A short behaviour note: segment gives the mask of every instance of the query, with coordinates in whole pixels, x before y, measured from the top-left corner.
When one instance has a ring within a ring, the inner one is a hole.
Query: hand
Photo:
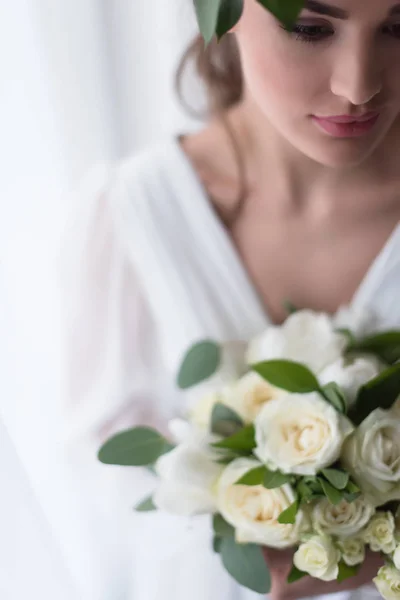
[[[263,552],[271,574],[271,585],[270,600],[297,600],[304,597],[309,597],[326,594],[355,589],[371,583],[372,579],[383,564],[383,560],[378,553],[367,552],[366,558],[357,575],[348,579],[341,583],[335,581],[329,582],[325,582],[312,578],[308,576],[292,584],[287,584],[287,578],[293,565],[293,550],[287,550],[281,551],[268,548],[264,548]]]

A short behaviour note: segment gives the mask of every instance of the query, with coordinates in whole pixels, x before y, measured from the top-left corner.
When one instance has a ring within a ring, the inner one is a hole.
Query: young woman
[[[245,0],[244,14],[232,33],[205,51],[199,38],[189,52],[206,84],[211,102],[210,120],[201,132],[165,141],[115,167],[82,209],[83,241],[77,248],[80,266],[74,276],[77,302],[71,310],[70,370],[71,394],[82,431],[89,432],[97,445],[110,430],[139,422],[163,427],[168,416],[185,411],[185,400],[174,388],[175,375],[184,350],[198,338],[244,339],[285,318],[284,301],[289,299],[295,306],[334,312],[343,304],[368,307],[380,317],[383,327],[400,327],[400,5],[393,0],[309,0],[293,30],[289,32],[255,0]],[[187,524],[184,520],[154,515],[137,526],[134,574],[136,585],[135,600],[243,600],[256,596],[240,588],[227,576],[209,547],[208,520]],[[272,600],[307,597],[341,591],[340,599],[378,597],[372,589],[345,590],[368,584],[378,565],[370,556],[356,578],[341,585],[316,582],[306,578],[289,588],[285,582],[290,565],[290,553],[266,552],[272,572]]]

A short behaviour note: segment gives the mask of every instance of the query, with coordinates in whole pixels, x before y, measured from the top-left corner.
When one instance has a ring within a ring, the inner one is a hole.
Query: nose
[[[334,95],[344,98],[353,105],[360,106],[368,103],[382,91],[382,81],[377,58],[373,54],[373,43],[359,42],[350,44],[343,48],[335,63],[331,79],[331,90]]]

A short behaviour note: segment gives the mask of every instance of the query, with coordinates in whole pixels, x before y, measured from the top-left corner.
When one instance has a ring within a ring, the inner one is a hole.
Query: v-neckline
[[[202,211],[202,216],[208,221],[208,225],[213,228],[215,235],[219,237],[221,247],[226,253],[222,260],[226,259],[229,264],[235,267],[239,292],[242,296],[246,291],[248,310],[256,311],[261,324],[275,324],[253,281],[234,241],[219,217],[211,202],[204,186],[189,157],[184,150],[177,136],[173,141],[173,147],[189,181],[197,192],[191,200],[197,201],[196,210]],[[400,222],[398,222],[380,250],[373,260],[353,296],[350,302],[350,306],[361,303],[366,304],[368,299],[366,298],[376,286],[376,281],[384,275],[386,260],[395,246],[397,240],[400,236]],[[253,311],[252,316],[256,317]]]

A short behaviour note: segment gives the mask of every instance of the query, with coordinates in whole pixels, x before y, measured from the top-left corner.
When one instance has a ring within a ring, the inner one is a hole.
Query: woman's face
[[[300,15],[293,32],[287,32],[278,21],[255,0],[245,0],[245,11],[236,30],[246,82],[246,92],[258,106],[263,114],[290,143],[306,155],[323,164],[339,167],[359,164],[370,155],[399,120],[400,106],[400,4],[392,0],[341,0],[305,1],[306,7]],[[365,120],[349,124],[349,117],[358,117]]]

